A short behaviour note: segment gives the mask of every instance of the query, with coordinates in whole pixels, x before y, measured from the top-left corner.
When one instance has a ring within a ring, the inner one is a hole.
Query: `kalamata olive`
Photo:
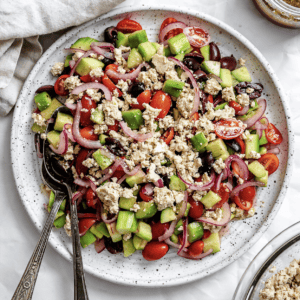
[[[193,74],[196,80],[196,81],[200,82],[205,81],[208,79],[207,74],[203,71],[199,69],[200,70],[195,71],[194,74]]]
[[[235,87],[236,92],[239,94],[247,93],[248,94],[250,99],[255,99],[260,97],[264,87],[263,86],[263,85],[259,83],[242,82],[238,84]]]
[[[57,95],[56,94],[54,90],[54,86],[52,85],[44,85],[37,89],[35,93],[39,93],[46,92],[53,98]]]
[[[114,60],[104,57],[101,61],[105,64],[105,67],[110,64],[113,64],[114,62]]]
[[[164,184],[164,186],[169,187],[170,181],[169,177],[167,176],[169,175],[165,175],[162,177]]]
[[[120,157],[125,156],[127,152],[122,145],[118,139],[112,138],[106,138],[105,140],[105,144],[106,146],[109,150],[111,152],[115,155]]]
[[[151,241],[148,243],[147,244],[142,252],[144,259],[151,261],[157,260],[161,258],[168,252],[169,248],[169,247],[166,243],[162,242],[155,241]]]
[[[221,65],[221,68],[227,69],[231,71],[235,70],[236,66],[237,66],[237,62],[233,55],[227,57],[223,57],[220,61]]]
[[[220,104],[224,102],[224,100],[222,98],[222,94],[218,94],[214,100],[214,107],[215,107]]]
[[[221,58],[220,51],[217,45],[213,42],[212,42],[208,45],[210,45],[210,60],[215,61],[220,61]]]
[[[200,174],[206,173],[204,172],[210,173],[210,172],[212,168],[213,162],[214,164],[214,159],[212,153],[210,151],[206,151],[201,155],[202,161],[202,165],[199,169]]]
[[[190,52],[192,53],[185,54],[184,58],[192,58],[196,59],[199,64],[203,64],[202,63],[204,60],[204,58],[202,54],[198,52]]]
[[[115,27],[111,26],[111,27],[106,28],[104,32],[104,36],[105,42],[111,43],[115,45],[115,44],[117,37],[117,31]]]
[[[132,85],[131,86],[129,90],[129,93],[135,98],[137,98],[141,93],[145,91],[145,87],[143,83],[140,82]]]
[[[249,94],[249,99],[255,99],[260,97],[261,95],[262,94],[258,91],[255,91]]]
[[[183,63],[190,69],[194,71],[199,70],[201,65],[196,59],[191,57],[186,57],[188,58],[184,58]]]
[[[233,139],[232,140],[228,140],[225,142],[227,146],[228,146],[236,152],[240,152],[241,150],[241,148],[239,144]]]
[[[116,242],[117,243],[112,242],[111,238],[104,237],[105,246],[108,251],[112,254],[116,254],[122,252],[123,250],[123,246],[122,241]]]
[[[257,91],[262,92],[264,87],[263,86],[261,83],[251,83],[247,85]]]

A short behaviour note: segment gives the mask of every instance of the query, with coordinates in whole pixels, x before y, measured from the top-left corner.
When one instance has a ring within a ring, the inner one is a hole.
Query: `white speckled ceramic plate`
[[[30,130],[31,124],[31,113],[34,107],[34,91],[41,85],[55,83],[49,71],[54,62],[63,61],[66,54],[63,49],[68,47],[80,37],[89,36],[102,40],[104,28],[115,24],[126,16],[138,21],[147,31],[150,40],[156,41],[160,25],[165,18],[171,16],[190,25],[200,26],[209,31],[213,41],[218,42],[223,56],[233,54],[237,58],[244,57],[247,61],[247,66],[253,76],[254,82],[263,82],[265,95],[268,101],[267,115],[271,121],[275,123],[285,137],[281,147],[280,162],[280,169],[270,178],[268,187],[258,189],[258,208],[257,213],[253,218],[232,223],[230,235],[222,239],[221,252],[206,258],[201,261],[191,261],[178,257],[172,249],[163,259],[153,262],[147,262],[143,258],[140,251],[128,258],[123,258],[123,254],[113,255],[105,251],[98,255],[91,246],[83,250],[83,256],[85,271],[103,279],[122,284],[151,287],[176,285],[202,278],[219,270],[234,261],[249,249],[261,236],[271,223],[280,207],[287,189],[287,185],[291,171],[291,167],[293,152],[293,137],[288,109],[284,94],[278,81],[266,60],[254,46],[240,34],[230,27],[214,18],[198,12],[169,7],[140,8],[134,7],[129,7],[125,10],[115,10],[106,15],[72,30],[55,42],[44,54],[35,66],[28,77],[20,94],[14,113],[11,144],[13,168],[17,187],[26,210],[37,227],[41,229],[47,216],[42,204],[47,201],[40,192],[41,177],[39,173],[40,165],[34,150],[33,135]],[[71,261],[71,241],[63,230],[53,230],[49,243],[62,255],[67,259]],[[264,207],[260,207],[261,200],[265,202]]]

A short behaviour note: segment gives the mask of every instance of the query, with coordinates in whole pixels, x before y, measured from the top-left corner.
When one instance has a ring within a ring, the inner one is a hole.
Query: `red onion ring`
[[[107,46],[98,47],[97,45],[94,45],[99,43],[92,43],[91,45],[91,49],[97,54],[104,56],[107,58],[112,59],[114,59],[114,54],[110,52],[103,49],[101,48],[108,48],[106,47],[111,48]],[[102,43],[105,44],[109,44],[107,43]],[[113,49],[112,51],[114,51]]]
[[[76,110],[77,106],[77,104],[73,103],[65,103],[65,106],[72,110]]]
[[[86,187],[84,188],[90,187],[90,182],[86,180],[84,180],[80,178],[76,178],[74,181],[74,183],[82,187]]]
[[[248,119],[242,122],[247,125],[247,128],[249,128],[255,124],[256,122],[260,120],[265,112],[267,105],[267,103],[265,99],[259,99],[257,102],[259,107],[258,108],[255,114],[255,115]]]
[[[123,170],[127,175],[132,176],[136,174],[141,168],[141,166],[139,165],[135,167],[132,171],[129,171],[129,169],[127,165],[124,161],[125,160],[121,160],[121,165],[123,169]]]
[[[148,183],[141,188],[142,193],[148,196],[152,196],[154,193],[154,185],[152,183]]]
[[[247,180],[249,177],[249,172],[248,167],[246,164],[239,156],[235,155],[230,155],[225,161],[226,168],[228,173],[229,173],[228,176],[232,176],[232,173],[230,169],[230,164],[231,166],[232,161],[234,161],[239,165],[241,172],[242,173],[240,177],[244,180]]]
[[[107,215],[104,210],[103,206],[101,204],[101,217],[104,223],[109,224],[110,224],[116,221],[118,216],[118,214],[116,214],[113,218],[109,220],[107,219]]]
[[[231,183],[228,181],[229,182],[225,183],[230,191],[230,193],[233,189],[232,183]],[[232,181],[232,176],[231,179]]]
[[[106,169],[106,175],[97,181],[100,184],[105,181],[112,177],[117,168],[122,164],[121,159],[117,160],[115,162],[111,167]]]
[[[248,112],[249,108],[249,105],[245,105],[247,106],[244,106],[242,110],[236,113],[236,115],[240,115],[238,116],[244,115]]]
[[[111,101],[112,99],[112,95],[108,88],[104,85],[100,83],[96,82],[90,82],[81,85],[73,89],[71,93],[72,94],[78,95],[80,93],[87,90],[88,89],[100,89],[104,92],[105,98],[106,100]]]
[[[174,22],[169,24],[162,29],[159,34],[159,40],[161,43],[165,41],[165,37],[169,31],[173,30],[174,29],[179,29],[177,28],[183,29],[187,27],[187,25],[185,23],[181,22]]]
[[[187,242],[187,235],[188,237],[187,231],[188,219],[186,218],[183,222],[183,239],[181,247],[180,246],[178,253],[177,251],[177,255],[180,255],[185,247]]]
[[[224,236],[228,235],[229,233],[229,228],[230,230],[229,223],[227,223],[226,226],[225,226],[219,231],[219,235],[220,239]]]
[[[69,124],[65,124],[63,128],[63,131],[65,131],[68,137],[72,142],[76,142],[73,136],[72,129],[72,124],[68,123]],[[69,130],[70,128],[71,132]]]
[[[145,141],[153,136],[153,132],[152,132],[145,134],[136,133],[131,130],[128,126],[126,122],[122,121],[121,120],[120,125],[125,134],[134,139],[140,142],[144,142]]]
[[[217,192],[219,191],[221,182],[224,175],[224,174],[223,170],[217,177],[216,179],[215,186]]]
[[[87,179],[92,190],[96,193],[97,186],[96,186],[95,182],[93,182],[88,176]]]
[[[105,72],[106,74],[110,79],[121,80],[121,79],[125,81],[129,79],[129,80],[133,80],[136,79],[141,71],[142,67],[147,66],[149,66],[149,64],[145,62],[144,62],[137,67],[133,72],[124,74],[113,71],[115,70],[110,69]]]
[[[177,220],[181,220],[179,219],[183,218],[185,212],[187,207],[188,196],[188,192],[186,190],[184,193],[184,198],[182,202],[180,210],[177,217]]]
[[[94,46],[102,48],[109,48],[111,52],[113,52],[115,48],[113,44],[112,43],[102,42],[94,42],[92,43],[91,44],[91,48],[95,47]]]
[[[168,238],[165,240],[164,241],[165,243],[175,248],[180,249],[181,247],[181,245],[179,244],[177,244],[173,242]],[[188,250],[188,249],[184,247],[182,251],[187,252]]]
[[[73,76],[74,72],[75,72],[76,68],[80,62],[82,58],[88,57],[88,56],[95,51],[92,50],[88,50],[90,51],[86,51],[83,56],[80,57],[76,62],[72,68],[70,74],[70,76]]]
[[[59,143],[57,149],[51,145],[49,145],[50,149],[55,153],[60,155],[64,155],[67,152],[68,148],[68,136],[65,130],[63,130],[60,134]]]
[[[159,179],[155,182],[154,183],[155,186],[159,188],[163,188],[164,186],[163,180],[161,178]]]
[[[73,69],[76,63],[74,60],[70,60],[69,63],[70,68]]]
[[[119,184],[120,184],[128,177],[130,176],[126,174],[122,176],[117,182]]]
[[[199,48],[199,42],[195,41],[196,40],[192,37],[194,36],[190,34],[189,30],[193,30],[194,28],[198,28],[205,32],[207,34],[208,38],[206,39],[202,39],[202,41],[206,41],[200,46],[202,47],[208,45],[210,41],[210,36],[206,31],[199,27],[186,27],[183,31],[183,32],[186,36],[188,40],[192,47],[193,46]],[[199,38],[199,35],[197,35],[197,38]]]
[[[208,251],[197,256],[192,256],[188,254],[183,252],[179,254],[178,255],[184,258],[190,259],[193,260],[198,260],[202,259],[207,256],[211,254],[213,251],[213,249],[209,249]]]
[[[171,224],[168,230],[166,230],[164,234],[159,237],[158,236],[158,241],[162,242],[163,241],[171,237],[171,236],[174,232],[177,222],[177,220],[173,220],[171,223]]]
[[[105,246],[104,238],[100,239],[97,239],[95,243],[95,250],[98,254],[102,252],[106,247]]]
[[[80,203],[83,196],[81,192],[77,191],[74,193],[73,192],[72,199],[72,203],[74,204],[76,200],[77,202],[77,206],[79,201]],[[80,202],[79,200],[80,198]]]
[[[252,186],[260,186],[260,187],[264,186],[264,183],[256,181],[249,181],[247,182],[246,182],[234,188],[231,193],[230,196],[231,197],[237,194],[242,190],[247,187]]]
[[[196,184],[191,184],[184,180],[180,174],[178,172],[177,174],[180,179],[187,185],[189,189],[195,190],[202,191],[210,189],[214,185],[216,177],[216,176],[214,172],[212,172],[210,178],[211,176],[211,181],[201,186]]]
[[[223,213],[223,217],[222,218],[220,221],[217,221],[211,218],[199,217],[201,218],[195,219],[197,221],[209,224],[216,226],[223,226],[227,224],[230,220],[231,216],[231,212],[229,204],[226,201],[222,206]]]
[[[168,59],[173,61],[179,66],[183,69],[188,76],[193,86],[195,93],[194,101],[194,105],[192,110],[190,116],[193,116],[195,112],[196,112],[199,110],[200,100],[200,93],[199,88],[197,84],[196,80],[193,75],[187,67],[181,62],[177,59],[173,57],[168,57]]]
[[[122,56],[125,60],[129,60],[128,59],[130,52],[126,52],[122,54]]]

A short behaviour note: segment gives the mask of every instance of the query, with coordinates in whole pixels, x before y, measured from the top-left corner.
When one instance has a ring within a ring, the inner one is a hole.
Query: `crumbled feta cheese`
[[[88,158],[82,162],[82,165],[88,168],[97,167],[98,167],[98,165],[96,161],[92,158]]]
[[[248,95],[244,93],[243,94],[239,94],[236,99],[236,100],[240,105],[244,107],[245,106],[250,104],[250,99]]]
[[[103,69],[101,67],[97,67],[99,68],[92,69],[89,74],[91,77],[96,77],[98,78],[103,76],[104,74]]]
[[[157,125],[155,122],[155,118],[158,116],[161,111],[161,109],[157,109],[150,106],[149,104],[145,103],[142,105],[146,108],[145,109],[143,113],[143,118],[145,122],[145,127],[147,128],[147,132],[153,132],[156,130],[157,126]]]
[[[169,115],[165,116],[164,118],[160,119],[159,120],[159,128],[162,129],[166,130],[170,128],[175,126],[175,123],[173,117]]]
[[[99,135],[104,133],[108,131],[108,126],[105,124],[95,124],[94,127],[94,133]]]
[[[70,144],[69,143],[67,151],[64,156],[64,159],[67,160],[72,160],[74,159],[73,152],[74,149],[72,145]]]
[[[216,79],[212,78],[208,80],[207,79],[206,84],[204,90],[204,92],[212,95],[217,95],[222,89],[221,85],[220,85]]]
[[[232,85],[231,87],[227,87],[222,90],[222,99],[228,102],[233,101],[235,101],[235,95]]]
[[[130,239],[132,235],[131,231],[130,233],[124,234],[123,236],[123,240],[126,241]]]
[[[246,90],[246,93],[249,94],[253,93],[254,91],[254,89],[250,87],[249,86]]]
[[[137,78],[139,82],[141,82],[145,85],[145,89],[156,90],[161,90],[163,86],[163,83],[160,81],[159,76],[159,75],[156,70],[157,69],[151,68],[149,70],[145,72],[143,71],[139,73],[138,78]]]
[[[64,82],[64,86],[67,90],[71,91],[76,87],[82,85],[82,83],[80,79],[79,80],[78,76],[71,76],[67,78],[66,78]]]
[[[123,93],[126,93],[127,92],[129,87],[127,82],[123,80],[119,80],[117,86],[120,90],[121,89]]]
[[[208,218],[210,218],[216,221],[220,221],[223,217],[223,213],[222,209],[218,208],[214,211],[205,211],[205,214],[204,212],[203,217]],[[213,233],[218,232],[221,230],[222,226],[217,226],[206,223],[203,223],[203,228],[209,230]]]
[[[104,100],[101,105],[101,107],[104,113],[105,117],[105,123],[108,125],[113,125],[115,124],[115,120],[121,121],[122,119],[122,114],[120,110],[118,108],[118,104],[114,99],[111,101]]]
[[[260,154],[255,151],[250,151],[248,159],[258,159],[262,156]]]
[[[91,97],[95,102],[99,102],[102,96],[103,95],[99,92],[96,92],[99,90],[95,89],[88,89],[85,91],[87,95]]]
[[[57,76],[61,75],[62,71],[63,73],[64,67],[64,63],[62,62],[58,62],[56,63],[52,66],[51,71],[50,71],[53,76]]]
[[[175,67],[175,66],[174,62],[170,60],[165,56],[157,54],[155,54],[152,58],[152,62],[154,65],[158,73],[163,75],[167,72],[172,71],[174,71]],[[177,75],[176,78],[177,76],[177,80],[179,79]],[[175,73],[177,74],[177,72]]]
[[[195,91],[189,87],[184,86],[182,91],[177,99],[176,104],[176,106],[181,114],[184,118],[189,118],[189,117],[194,105]]]
[[[131,209],[130,207],[130,211],[137,212],[140,208],[140,207],[136,202]]]
[[[215,117],[215,120],[223,119],[227,119],[232,118],[235,116],[235,112],[234,108],[230,107],[227,105],[223,108],[225,109],[220,109],[215,111],[214,113]]]
[[[32,113],[32,118],[34,122],[35,123],[40,126],[46,126],[46,119],[42,117],[44,116],[41,115],[36,113]]]
[[[120,46],[119,48],[115,48],[114,51],[114,53],[115,59],[118,65],[123,67],[127,67],[127,63],[125,59],[122,57],[122,53],[124,52],[128,52],[130,51],[130,47]]]
[[[46,140],[47,136],[45,133],[43,133],[40,135],[41,139]]]
[[[196,191],[192,194],[194,195],[192,196],[195,201],[200,201],[204,195],[205,196],[207,193],[207,191]]]
[[[216,160],[213,165],[212,165],[216,173],[220,174],[221,173],[224,168],[225,170],[225,163],[223,162],[222,158],[220,158]]]
[[[241,66],[245,66],[246,60],[242,58],[241,57],[238,61],[239,65]]]
[[[250,131],[249,130],[245,130],[242,135],[242,139],[247,140],[250,136]]]
[[[83,53],[78,51],[76,52],[75,52],[73,56],[72,57],[72,58],[75,62],[81,57],[85,54]]]
[[[161,188],[155,187],[154,190],[154,201],[157,205],[158,210],[161,211],[166,208],[169,207],[173,207],[174,203],[174,202],[179,203],[183,200],[184,196],[183,192],[172,191],[166,187]]]

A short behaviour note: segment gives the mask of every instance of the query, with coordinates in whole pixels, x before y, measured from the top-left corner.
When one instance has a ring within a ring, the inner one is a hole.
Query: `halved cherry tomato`
[[[64,84],[64,83],[66,79],[66,78],[70,77],[70,76],[66,74],[61,76],[56,80],[56,81],[54,85],[54,89],[56,94],[60,96],[67,96],[69,93],[69,91],[65,89]]]
[[[235,101],[230,101],[229,104],[230,107],[234,108],[235,112],[236,113],[237,113],[243,109],[243,107]]]
[[[268,172],[268,176],[269,175],[273,174],[278,168],[279,166],[279,160],[277,156],[275,154],[271,153],[269,153],[262,155],[258,160],[258,162],[262,164]]]
[[[203,212],[203,204],[199,201],[195,201],[190,195],[188,198],[188,202],[189,202],[191,206],[188,214],[189,216],[190,217],[194,219],[199,218],[202,216]]]
[[[240,199],[242,199],[244,201],[254,202],[253,201],[256,195],[256,188],[254,186],[250,186],[248,187],[247,187],[240,191],[239,194]]]
[[[81,163],[88,157],[89,151],[90,150],[82,148],[84,149],[81,149],[76,158],[75,167],[76,170],[78,175],[82,174],[86,174],[88,170],[88,168]]]
[[[216,193],[221,197],[221,199],[218,203],[214,205],[212,209],[221,208],[224,203],[228,201],[230,193],[230,191],[226,184],[225,183],[221,183],[218,191],[216,191],[216,187],[214,185],[213,188],[211,190]]]
[[[115,120],[115,124],[113,125],[109,125],[107,126],[108,128],[107,134],[108,133],[111,131],[115,131],[118,132],[119,128],[119,121]]]
[[[208,32],[198,27],[189,27],[188,31],[185,34],[193,39],[193,42],[190,42],[192,46],[197,47],[202,47],[208,44],[210,39]]]
[[[160,31],[168,25],[172,23],[178,22],[177,21],[175,18],[169,17],[170,18],[166,18],[161,25],[160,30]]]
[[[151,91],[149,90],[145,90],[145,91],[138,95],[137,100],[138,104],[131,104],[131,107],[135,109],[138,109],[143,110],[146,108],[143,105],[144,103],[149,104],[151,100]]]
[[[211,234],[210,230],[206,229],[204,229],[204,233],[202,239],[207,239]]]
[[[202,240],[198,240],[194,242],[189,246],[187,254],[188,253],[190,256],[195,257],[199,255],[203,252],[204,246],[204,242]]]
[[[251,209],[253,205],[253,201],[249,201],[242,199],[241,199],[239,195],[234,195],[232,199],[235,203],[240,208],[247,211]]]
[[[82,97],[81,101],[82,105],[82,109],[80,112],[80,122],[81,126],[85,127],[86,126],[93,125],[93,123],[90,119],[91,115],[91,109],[94,108],[94,110],[97,106],[96,102],[90,97],[86,94]],[[86,110],[88,111],[85,111]]]
[[[169,145],[174,136],[174,128],[172,127],[170,128],[166,131],[164,133],[160,138],[161,139],[168,145]]]
[[[85,127],[81,129],[80,128],[80,133],[82,137],[88,140],[94,140],[94,141],[98,140],[98,135],[94,133],[94,127],[92,126],[89,126]]]
[[[183,32],[183,29],[179,28],[175,29],[170,30],[166,35],[165,34],[164,40],[166,40],[179,34]],[[161,25],[160,31],[165,27],[170,24],[173,23],[177,22],[178,21],[174,18],[170,17],[166,19],[165,19]]]
[[[89,228],[93,226],[96,222],[96,218],[82,218],[80,219],[79,220],[78,224],[79,232],[80,236],[82,236],[87,232]]]
[[[137,22],[133,20],[127,19],[123,19],[118,23],[116,27],[118,31],[121,31],[123,33],[132,33],[139,30],[142,30],[142,26]]]
[[[113,70],[114,72],[118,72],[118,65],[114,64],[111,64],[107,65],[105,69],[105,73],[109,70]],[[116,84],[118,83],[118,79],[114,78],[112,78],[108,77]]]
[[[208,95],[207,100],[208,102],[213,103],[214,101],[214,100],[212,95]]]
[[[244,154],[245,152],[245,145],[244,141],[241,137],[237,137],[236,139],[235,137],[235,140],[239,145],[241,149],[241,154]]]
[[[148,202],[152,200],[153,200],[153,196],[145,195],[147,194],[143,193],[142,189],[140,189],[139,194],[143,201]]]
[[[236,120],[237,119],[227,118],[229,119],[218,121],[215,125],[215,132],[218,137],[222,139],[228,140],[233,139],[237,137],[243,133],[244,129],[242,126],[242,123]]]
[[[281,143],[283,139],[283,138],[280,132],[275,126],[274,124],[270,123],[269,122],[267,129],[265,131],[266,137],[269,143],[277,145]]]
[[[165,117],[169,111],[171,106],[172,101],[170,96],[162,91],[161,90],[156,92],[151,101],[150,106],[157,109],[161,109],[161,110],[157,118],[155,119],[161,119]]]
[[[147,243],[142,253],[143,256],[145,260],[152,261],[157,260],[161,258],[168,252],[169,248],[169,247],[166,243],[162,242],[154,241],[149,241],[151,242]]]
[[[178,235],[178,239],[181,246],[183,243],[183,234],[182,233]],[[188,238],[185,244],[185,247],[188,248],[191,244],[188,240]]]
[[[88,207],[92,207],[92,208],[96,209],[96,206],[98,198],[95,192],[90,188],[89,188],[86,193],[86,203]]]
[[[114,90],[117,90],[118,91],[119,97],[121,97],[123,93],[119,90],[116,86],[106,74],[104,74],[102,78],[102,82],[110,91],[111,92],[113,93]]]
[[[197,112],[195,113],[194,113],[192,117],[189,118],[190,121],[194,121],[194,122],[198,120],[199,120],[200,116],[199,118],[199,113]]]
[[[81,75],[80,80],[86,83],[93,81],[91,80],[91,76],[88,74],[83,76],[82,77]]]
[[[170,225],[169,223],[163,223],[163,225],[160,221],[156,223],[155,222],[151,222],[151,226],[152,236],[152,240],[158,240],[158,237],[162,236],[165,232],[165,231],[169,229]]]

